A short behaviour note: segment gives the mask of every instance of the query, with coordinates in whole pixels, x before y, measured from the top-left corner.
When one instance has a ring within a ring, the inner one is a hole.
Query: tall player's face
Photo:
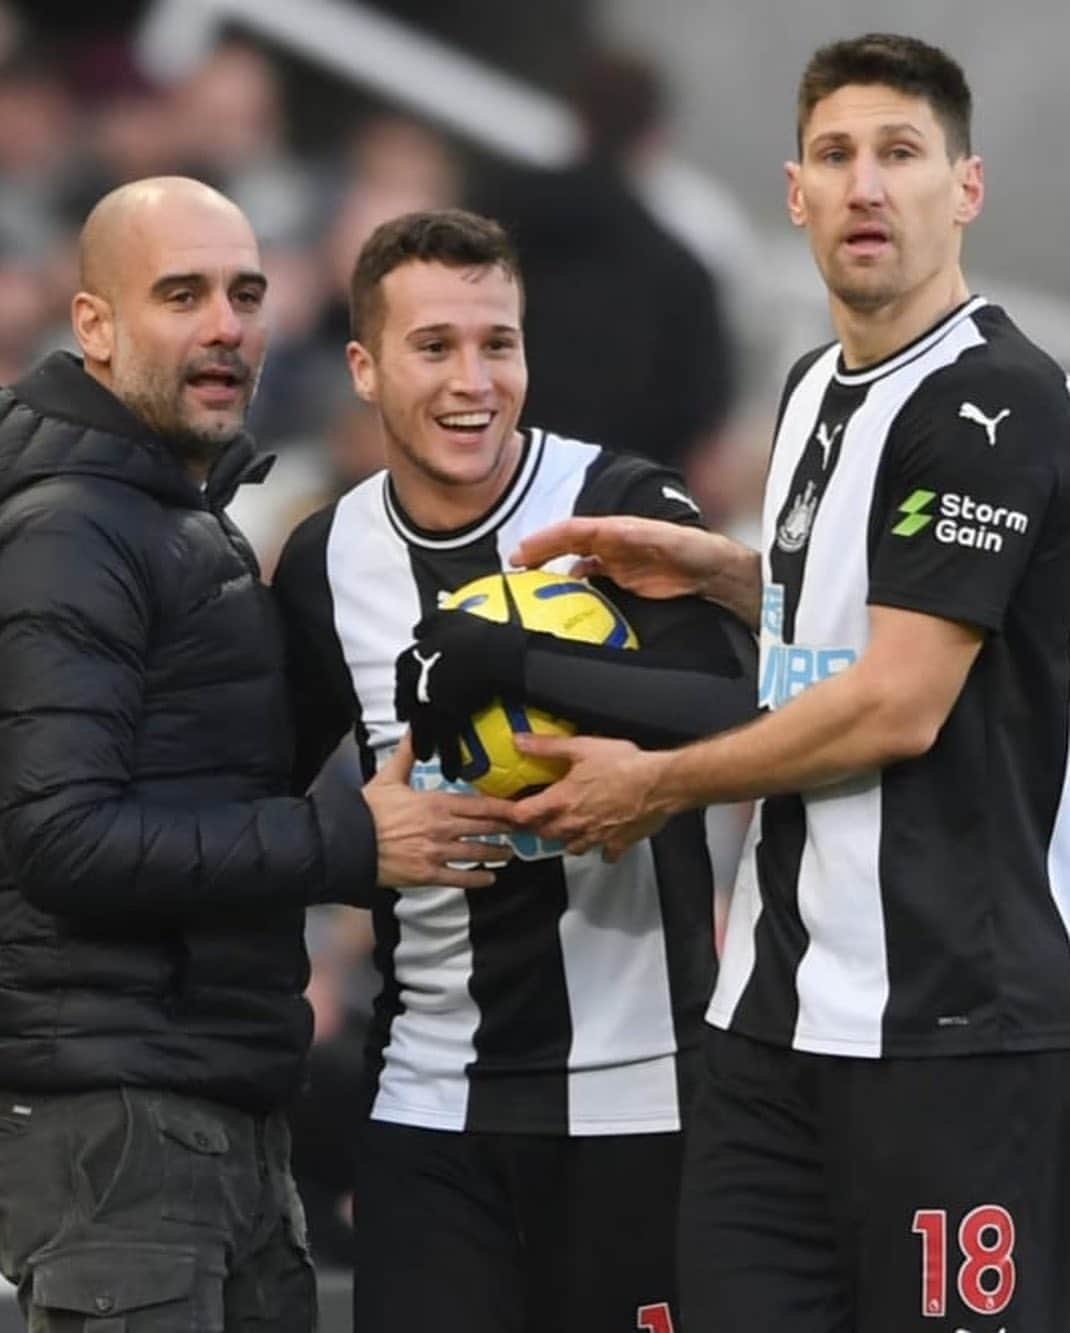
[[[850,310],[862,314],[905,305],[915,296],[936,291],[959,273],[962,231],[979,211],[983,194],[980,160],[974,157],[949,158],[945,132],[928,101],[881,85],[846,85],[816,104],[804,128],[802,162],[788,164],[788,206],[792,221],[808,230],[813,254],[832,296]]]
[[[460,500],[491,505],[511,478],[522,446],[516,427],[528,385],[522,337],[519,286],[512,276],[499,266],[455,267],[436,262],[411,261],[391,271],[382,281],[383,319],[375,346],[351,343],[347,351],[357,393],[378,408],[384,431],[388,465],[406,505],[414,495],[425,502],[441,493],[453,507]]]

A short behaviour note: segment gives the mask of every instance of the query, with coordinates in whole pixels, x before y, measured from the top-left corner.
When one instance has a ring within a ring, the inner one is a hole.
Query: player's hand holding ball
[[[558,758],[520,754],[513,741],[516,734],[572,735],[576,727],[569,721],[528,704],[525,697],[526,656],[530,648],[561,651],[560,670],[566,680],[570,665],[562,641],[613,649],[637,647],[636,637],[618,610],[592,586],[570,576],[533,570],[494,574],[479,578],[451,594],[442,609],[416,626],[416,641],[397,658],[395,707],[398,718],[411,724],[415,754],[426,761],[437,750],[445,778],[470,782],[487,795],[510,798],[541,788],[563,776],[569,766]]]
[[[429,615],[415,627],[416,641],[397,658],[395,708],[398,718],[410,725],[415,755],[426,762],[438,751],[444,776],[451,782],[461,778],[463,765],[460,736],[470,716],[500,694],[521,694],[527,634],[519,625],[495,622],[457,610],[442,610]]]

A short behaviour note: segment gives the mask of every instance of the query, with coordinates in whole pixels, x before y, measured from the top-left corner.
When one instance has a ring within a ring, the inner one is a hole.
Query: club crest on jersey
[[[808,540],[818,501],[815,482],[809,481],[803,492],[796,496],[777,532],[776,544],[784,553],[792,554],[801,550]]]

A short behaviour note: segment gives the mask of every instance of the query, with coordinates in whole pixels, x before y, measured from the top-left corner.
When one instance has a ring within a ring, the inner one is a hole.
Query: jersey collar
[[[538,470],[544,447],[544,432],[537,427],[521,430],[524,442],[520,459],[508,486],[491,509],[471,523],[459,528],[448,530],[427,530],[414,523],[401,505],[388,472],[384,473],[382,495],[386,515],[395,532],[406,542],[416,546],[441,550],[456,549],[477,541],[505,523],[523,501]]]
[[[958,306],[918,337],[884,359],[857,371],[848,371],[844,365],[842,349],[838,352],[834,377],[837,383],[850,386],[865,385],[894,372],[922,356],[941,341],[951,330],[988,303],[984,297],[975,296]]]

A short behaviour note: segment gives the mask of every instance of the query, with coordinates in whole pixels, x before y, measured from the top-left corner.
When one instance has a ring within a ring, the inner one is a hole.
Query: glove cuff
[[[526,657],[530,639],[541,637],[515,624],[496,625],[496,632],[490,641],[491,649],[487,666],[488,674],[494,685],[502,694],[517,697],[523,697]]]

